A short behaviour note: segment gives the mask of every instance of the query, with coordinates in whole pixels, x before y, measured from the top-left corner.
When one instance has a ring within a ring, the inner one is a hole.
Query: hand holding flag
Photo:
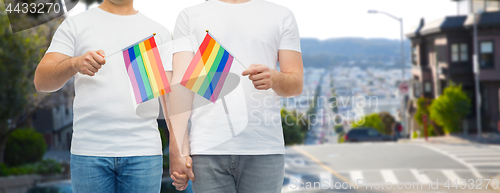
[[[249,76],[248,78],[251,80],[254,85],[255,88],[259,90],[267,90],[271,88],[272,88],[274,82],[273,79],[275,71],[271,69],[267,66],[262,64],[253,64],[241,74],[243,75],[241,76]]]
[[[94,76],[98,71],[106,62],[105,58],[105,54],[103,50],[98,50],[100,51],[90,51],[80,56],[73,58],[71,62],[72,68],[81,74],[82,74],[90,76]]]

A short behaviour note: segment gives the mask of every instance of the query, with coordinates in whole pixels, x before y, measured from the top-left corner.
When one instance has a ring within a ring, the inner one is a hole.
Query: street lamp
[[[392,18],[400,22],[400,29],[401,53],[401,60],[402,80],[402,84],[405,80],[405,72],[404,45],[404,40],[403,23],[403,19],[401,18],[399,18],[393,15],[382,11],[374,10],[368,10],[368,13],[371,14],[383,14]],[[403,111],[404,119],[404,127],[408,129],[406,110],[406,106],[405,99],[403,96],[403,107],[404,113]]]
[[[372,10],[368,10],[368,13],[371,14],[383,14],[392,18],[400,22],[400,32],[401,38],[400,36],[401,46],[401,61],[402,77],[402,81],[406,80],[405,79],[405,74],[404,49],[404,40],[403,23],[403,19],[382,11]]]
[[[481,138],[482,127],[481,122],[481,99],[479,79],[480,69],[479,70],[478,51],[478,38],[477,27],[478,23],[477,19],[478,19],[477,15],[482,13],[482,10],[479,10],[478,13],[472,12],[473,18],[473,46],[474,50],[473,61],[473,69],[475,81],[476,106],[476,114],[477,134],[477,138]]]

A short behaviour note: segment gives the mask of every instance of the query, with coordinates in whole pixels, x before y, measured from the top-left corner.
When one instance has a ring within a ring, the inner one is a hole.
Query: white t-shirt
[[[264,91],[256,90],[248,77],[242,77],[241,73],[251,64],[263,64],[273,69],[277,68],[279,50],[291,50],[300,52],[300,39],[297,25],[292,12],[287,8],[262,0],[254,0],[239,4],[231,4],[216,0],[212,0],[196,6],[185,9],[179,15],[174,32],[174,52],[189,51],[196,52],[203,40],[207,29],[221,45],[233,55],[235,59],[231,67],[231,72],[240,77],[238,87],[224,97],[229,113],[229,119],[227,118],[221,99],[214,104],[199,102],[207,99],[195,94],[194,103],[205,104],[204,106],[193,109],[191,117],[190,146],[192,155],[251,155],[284,154],[284,142],[281,123],[279,97],[272,89]],[[234,79],[229,81],[234,84]]]
[[[159,112],[159,104],[156,98],[140,105],[143,112],[142,117],[137,114],[135,100],[131,83],[126,70],[123,54],[121,50],[157,32],[155,37],[165,70],[172,70],[172,46],[168,49],[171,44],[171,35],[167,29],[140,13],[126,16],[115,15],[98,8],[93,8],[83,13],[66,19],[60,26],[54,35],[53,39],[47,53],[54,52],[60,53],[73,57],[82,55],[89,51],[105,50],[106,58],[106,64],[92,77],[76,73],[74,82],[75,86],[73,133],[71,148],[71,154],[90,156],[119,157],[131,156],[162,155],[162,147],[156,119]]]

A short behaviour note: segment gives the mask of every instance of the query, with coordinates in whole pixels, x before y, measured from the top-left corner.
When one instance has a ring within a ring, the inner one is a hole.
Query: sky
[[[346,37],[381,38],[396,39],[400,39],[400,23],[396,20],[382,14],[368,14],[368,10],[377,10],[386,12],[398,17],[403,18],[403,27],[405,35],[415,26],[419,24],[421,17],[427,22],[447,16],[457,14],[457,7],[456,3],[449,0],[267,0],[289,8],[294,14],[298,24],[301,37],[324,39]],[[204,2],[206,0],[136,0],[134,3],[135,9],[163,25],[172,32],[173,30],[178,13],[187,7],[193,6]],[[80,4],[68,14],[74,15],[85,11],[85,5]]]

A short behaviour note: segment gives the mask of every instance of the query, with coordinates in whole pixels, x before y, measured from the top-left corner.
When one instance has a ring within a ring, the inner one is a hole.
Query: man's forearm
[[[179,150],[178,144],[174,133],[171,128],[170,130],[169,128],[169,156],[177,157],[181,157],[180,148]]]
[[[66,82],[74,76],[77,72],[72,66],[71,61],[72,63],[72,58],[69,57],[65,58],[58,56],[56,57],[63,60],[58,62],[52,59],[47,59],[40,62],[41,63],[37,68],[35,73],[34,82],[37,91],[44,92],[53,92],[58,90],[63,87]]]
[[[186,156],[190,154],[189,148],[188,127],[188,122],[191,115],[191,110],[194,96],[193,92],[187,89],[180,84],[189,63],[193,56],[193,52],[182,52],[174,54],[173,59],[173,67],[174,71],[172,76],[171,87],[172,91],[169,97],[169,112],[171,119],[170,119],[172,126],[173,136],[170,136],[175,138],[175,146],[172,146],[172,148],[176,148],[180,155],[181,156]],[[170,144],[174,143],[172,140]]]
[[[178,151],[180,156],[185,156],[189,155],[188,123],[191,113],[192,101],[194,96],[189,90],[181,88],[181,85],[177,82],[174,81],[170,95],[169,104],[170,109],[169,110],[171,126],[170,133],[170,144],[175,143],[173,147],[172,145],[170,150],[175,149],[172,150]]]
[[[303,79],[302,74],[294,72],[286,73],[273,70],[272,81],[273,83],[272,88],[279,96],[286,97],[296,96],[301,94],[303,89]]]

